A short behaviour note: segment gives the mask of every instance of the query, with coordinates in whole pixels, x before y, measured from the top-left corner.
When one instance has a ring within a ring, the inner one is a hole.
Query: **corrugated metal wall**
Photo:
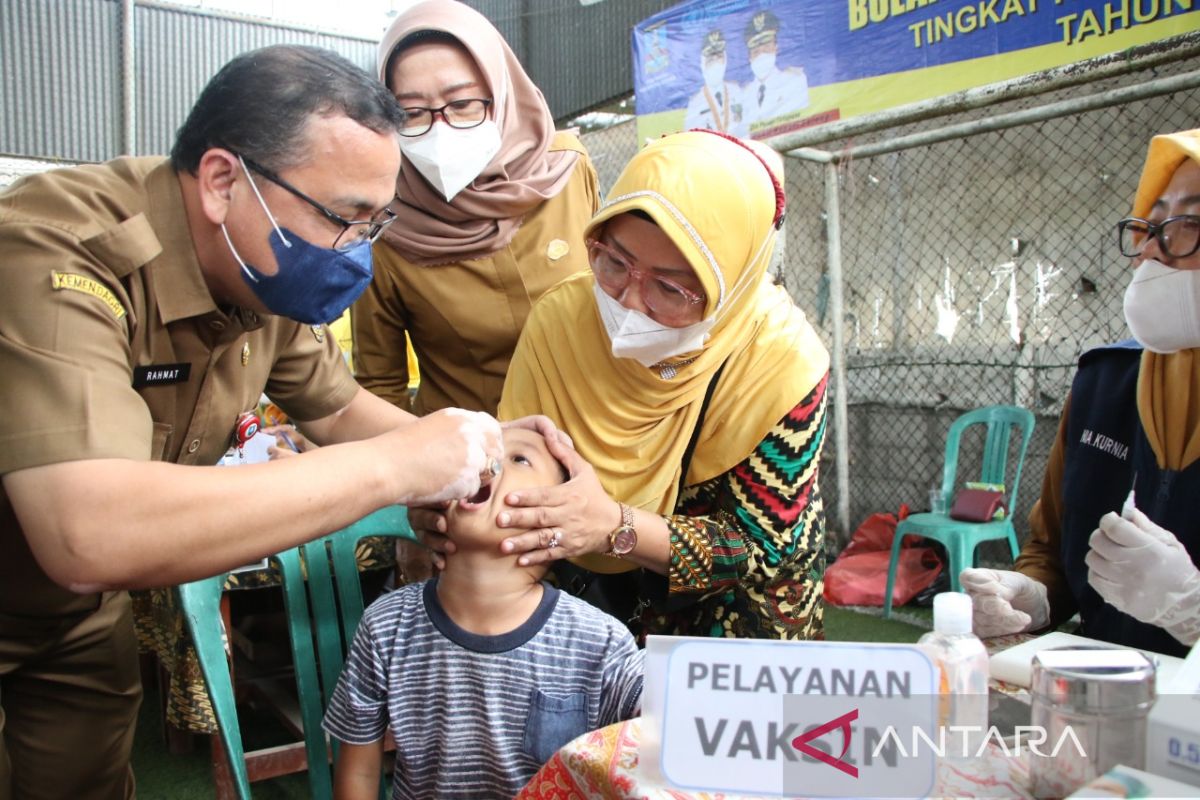
[[[98,161],[116,155],[120,140],[120,3],[91,0],[0,0],[0,138],[0,153]]]
[[[206,14],[184,13],[172,8],[138,5],[136,16],[138,68],[138,148],[145,153],[167,152],[176,132],[203,86],[225,63],[238,54],[273,44],[288,43],[322,47],[339,53],[374,74],[375,42],[317,33]]]
[[[633,25],[645,18],[674,4],[679,0],[601,0],[585,6],[580,0],[464,0],[491,20],[503,34],[535,83],[542,89],[555,119],[561,123],[580,112],[632,91],[631,34]]]
[[[121,3],[117,0],[0,0],[0,141],[0,153],[98,162],[122,154],[121,41]],[[273,43],[298,43],[327,47],[373,72],[375,42],[146,2],[136,5],[136,149],[141,154],[165,154],[198,93],[210,77],[234,55]],[[635,22],[673,4],[674,0],[601,0],[585,5],[579,0],[467,0],[496,24],[546,96],[555,119],[563,123],[578,113],[631,91],[630,33]]]
[[[121,154],[121,4],[112,0],[0,0],[0,125],[0,153],[81,161],[101,161]],[[239,53],[276,43],[305,44],[333,49],[373,73],[375,43],[185,9],[138,4],[135,15],[137,149],[140,154],[165,154],[201,88],[222,65]]]

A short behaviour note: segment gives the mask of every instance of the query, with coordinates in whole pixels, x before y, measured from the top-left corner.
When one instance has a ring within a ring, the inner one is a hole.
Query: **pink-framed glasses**
[[[657,275],[650,271],[635,268],[627,257],[611,246],[596,239],[587,239],[587,244],[590,266],[600,286],[613,292],[623,292],[632,280],[638,281],[641,297],[650,310],[665,318],[680,318],[688,315],[692,306],[705,302],[706,296],[686,288],[667,278]]]

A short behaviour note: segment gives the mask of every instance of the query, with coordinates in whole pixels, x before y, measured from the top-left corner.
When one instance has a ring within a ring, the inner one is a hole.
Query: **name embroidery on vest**
[[[1092,447],[1123,461],[1128,460],[1129,446],[1119,442],[1106,435],[1093,432],[1089,429],[1084,429],[1080,438],[1080,443],[1087,446]]]

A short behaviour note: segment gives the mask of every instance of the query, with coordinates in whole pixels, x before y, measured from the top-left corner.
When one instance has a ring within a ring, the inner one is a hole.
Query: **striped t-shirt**
[[[533,615],[517,629],[497,637],[469,633],[454,623],[439,604],[435,580],[407,586],[378,599],[365,612],[324,720],[325,730],[344,743],[367,744],[380,740],[389,724],[397,747],[392,798],[512,798],[558,748],[585,732],[632,717],[640,711],[644,660],[627,629],[619,621],[582,601],[543,583],[543,596]]]

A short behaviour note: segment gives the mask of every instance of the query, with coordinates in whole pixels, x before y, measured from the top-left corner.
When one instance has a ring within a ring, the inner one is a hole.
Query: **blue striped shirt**
[[[582,733],[635,716],[640,710],[644,658],[626,628],[618,620],[545,583],[539,607],[525,623],[509,633],[496,636],[475,635],[455,625],[439,604],[435,579],[384,595],[366,610],[325,717],[324,727],[334,738],[357,745],[377,742],[389,725],[397,747],[392,798],[512,798],[557,749]]]

